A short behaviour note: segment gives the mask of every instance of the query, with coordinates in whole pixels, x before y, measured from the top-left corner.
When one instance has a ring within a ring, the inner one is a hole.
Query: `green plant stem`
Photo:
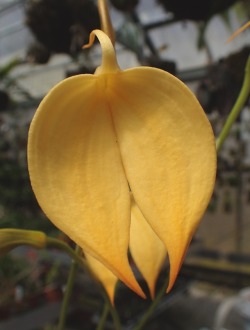
[[[113,321],[114,327],[115,330],[121,330],[121,324],[119,316],[115,308],[111,303],[109,298],[106,292],[102,289],[102,294],[104,298],[105,302],[105,305],[107,305]]]
[[[104,306],[102,314],[100,320],[96,329],[97,330],[103,330],[106,322],[107,316],[109,312],[109,304],[108,306],[107,301]]]
[[[222,130],[219,136],[216,141],[216,145],[217,153],[221,148],[223,143],[227,137],[231,128],[240,112],[242,109],[250,93],[250,56],[249,56],[246,64],[245,71],[244,79],[242,87],[238,97],[230,113]]]
[[[61,240],[47,236],[47,246],[50,247],[54,247],[60,250],[64,251],[73,259],[78,263],[83,266],[85,267],[85,260],[81,257],[79,253],[77,253],[77,250],[72,249],[68,244]]]
[[[58,323],[57,330],[64,330],[65,323],[67,314],[68,307],[71,295],[77,270],[78,262],[74,259],[73,258],[71,265],[65,291],[64,294],[63,300],[59,317],[59,321]],[[81,248],[78,246],[76,246],[75,253],[75,254],[79,256],[81,252]]]
[[[143,329],[143,328],[148,321],[152,315],[158,304],[163,296],[166,292],[166,290],[169,280],[168,276],[167,278],[164,282],[160,290],[150,306],[146,312],[136,325],[133,330],[139,330]]]

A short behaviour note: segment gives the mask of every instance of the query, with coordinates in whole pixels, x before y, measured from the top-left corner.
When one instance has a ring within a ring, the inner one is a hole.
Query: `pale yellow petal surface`
[[[112,304],[114,304],[114,299],[115,289],[118,279],[113,273],[95,258],[92,257],[92,256],[85,252],[85,256],[87,261],[87,263],[91,271],[98,281],[100,281],[104,287],[107,293]]]
[[[115,127],[124,167],[135,201],[148,222],[166,246],[170,261],[170,277],[168,291],[172,287],[193,234],[209,202],[214,185],[216,166],[216,153],[213,133],[210,125],[202,109],[194,96],[187,87],[174,77],[158,69],[142,67],[128,70],[116,75],[116,78],[110,81],[110,101]]]
[[[105,97],[105,76],[80,75],[63,81],[52,89],[44,99],[38,109],[31,124],[28,143],[28,166],[33,189],[40,205],[50,220],[88,253],[94,256],[115,273],[122,281],[139,294],[144,296],[133,274],[128,262],[127,255],[130,221],[130,199],[128,186],[121,161],[111,116]]]
[[[166,258],[166,247],[152,229],[145,219],[140,210],[132,199],[131,217],[130,240],[130,249],[132,257],[141,273],[146,281],[149,288],[150,294],[153,300],[155,293],[155,284],[161,269],[164,261]]]

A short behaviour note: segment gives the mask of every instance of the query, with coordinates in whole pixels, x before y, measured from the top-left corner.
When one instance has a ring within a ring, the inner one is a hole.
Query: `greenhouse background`
[[[26,149],[29,124],[38,105],[46,93],[57,83],[66,77],[81,73],[93,73],[100,62],[101,53],[98,44],[88,51],[80,49],[88,40],[89,32],[99,23],[95,0],[0,0],[0,228],[14,228],[42,230],[71,244],[70,240],[51,225],[38,206],[30,186],[26,160]],[[177,282],[172,292],[162,298],[145,328],[149,330],[159,329],[168,330],[249,330],[250,317],[250,109],[249,98],[221,151],[218,161],[218,174],[214,193],[207,211],[192,242]],[[185,82],[195,93],[212,124],[216,137],[233,106],[242,85],[245,64],[250,53],[250,27],[230,42],[226,42],[231,34],[250,19],[250,0],[212,1],[222,6],[210,13],[195,0],[189,1],[178,0],[175,8],[173,0],[111,0],[110,5],[112,19],[116,33],[118,62],[123,69],[143,65],[158,67],[175,75]],[[53,330],[58,316],[71,258],[56,250],[37,250],[26,247],[19,247],[8,254],[0,257],[0,330]],[[97,288],[88,274],[78,273],[66,330],[96,329],[101,314],[100,299]],[[150,301],[143,301],[120,284],[115,305],[122,314],[123,330],[133,329],[144,309],[149,307]],[[112,322],[108,320],[104,329],[113,329]],[[80,9],[86,11],[81,16]],[[86,21],[79,21],[86,16]],[[163,281],[161,273],[159,282]]]

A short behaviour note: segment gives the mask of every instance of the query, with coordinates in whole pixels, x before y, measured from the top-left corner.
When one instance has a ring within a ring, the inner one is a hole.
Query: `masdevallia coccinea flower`
[[[117,64],[115,50],[108,36],[102,30],[95,30],[91,33],[89,47],[97,36],[102,48],[102,63],[93,75],[88,74],[80,75],[65,79],[50,90],[41,103],[35,114],[30,127],[28,143],[28,166],[33,189],[40,205],[50,220],[80,246],[87,255],[99,262],[116,277],[140,295],[144,295],[131,269],[128,259],[128,249],[130,243],[131,253],[139,269],[147,281],[152,295],[154,291],[154,283],[167,251],[170,264],[170,270],[168,290],[173,286],[188,246],[196,228],[208,204],[214,185],[216,166],[216,154],[213,132],[204,112],[192,92],[177,78],[161,70],[149,67],[138,67],[122,71]],[[110,293],[116,280],[112,277]],[[157,261],[158,250],[160,255]]]

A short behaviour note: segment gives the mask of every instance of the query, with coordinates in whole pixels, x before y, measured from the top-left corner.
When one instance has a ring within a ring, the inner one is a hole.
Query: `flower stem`
[[[62,330],[64,329],[67,313],[69,303],[72,292],[73,287],[76,274],[77,270],[78,262],[74,259],[73,258],[71,265],[65,291],[62,304],[59,318],[59,322],[57,328],[57,330]],[[78,246],[77,245],[75,249],[75,253],[78,257],[79,256],[81,252],[81,248]]]
[[[85,262],[83,258],[81,258],[80,254],[77,253],[77,251],[72,249],[68,244],[61,240],[47,236],[47,246],[52,247],[54,247],[60,250],[67,252],[68,255],[78,263],[83,266],[85,267]]]
[[[102,294],[104,298],[105,302],[105,305],[107,305],[109,309],[109,311],[113,320],[114,328],[116,330],[120,330],[122,329],[120,319],[118,314],[114,306],[112,305],[108,296],[104,290],[102,290]]]
[[[246,64],[245,71],[244,79],[242,87],[238,97],[233,107],[219,136],[216,141],[216,143],[217,153],[221,148],[223,143],[227,137],[231,128],[240,112],[242,109],[250,93],[250,56],[249,56]]]
[[[101,317],[97,327],[96,330],[103,330],[106,322],[107,316],[109,312],[109,306],[107,302],[105,302],[105,303]]]
[[[143,329],[143,328],[148,321],[152,315],[158,304],[163,296],[166,292],[166,289],[169,281],[169,277],[167,277],[167,278],[164,282],[160,290],[150,306],[146,312],[136,325],[133,330],[139,330]]]
[[[104,33],[109,37],[113,45],[114,45],[115,41],[115,33],[112,24],[108,8],[107,1],[108,0],[98,0],[98,10],[100,18],[101,24],[101,28]]]

